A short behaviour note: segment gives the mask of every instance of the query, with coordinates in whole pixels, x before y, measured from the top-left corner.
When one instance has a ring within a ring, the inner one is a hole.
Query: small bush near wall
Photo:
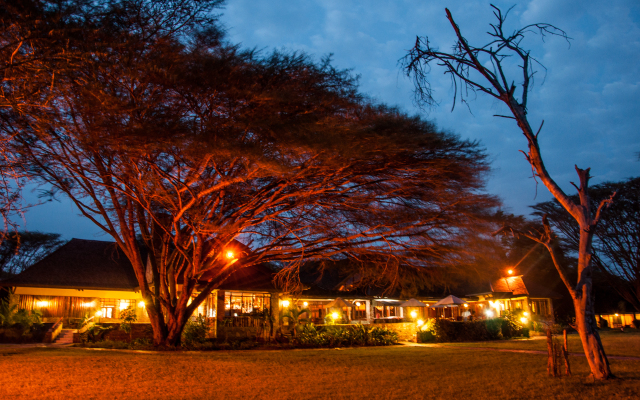
[[[431,331],[425,331],[419,335],[421,340],[427,341],[435,339],[438,342],[459,342],[496,340],[520,336],[528,337],[528,331],[503,318],[495,318],[493,319],[457,322],[446,320],[438,320],[434,322],[432,333],[433,337],[425,333]]]
[[[357,324],[358,325],[336,325],[317,327],[311,323],[303,326],[299,336],[295,339],[298,345],[305,347],[331,347],[354,346],[382,346],[394,344],[398,342],[398,332],[388,328],[374,327]]]

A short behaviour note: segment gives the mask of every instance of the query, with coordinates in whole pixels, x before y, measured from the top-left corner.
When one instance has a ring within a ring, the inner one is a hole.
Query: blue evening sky
[[[332,52],[335,67],[351,69],[360,76],[361,91],[381,102],[397,106],[411,114],[417,113],[436,122],[439,128],[482,143],[491,157],[493,170],[486,189],[502,198],[506,212],[529,214],[528,206],[551,198],[545,187],[533,181],[530,167],[518,150],[526,148],[526,141],[513,121],[492,116],[508,113],[505,106],[480,93],[470,104],[470,110],[463,105],[451,112],[452,90],[449,78],[442,74],[442,70],[434,69],[430,79],[440,106],[426,110],[419,109],[413,102],[412,84],[401,72],[398,62],[414,44],[416,35],[426,36],[442,50],[448,50],[454,42],[454,36],[443,9],[448,6],[463,33],[472,44],[484,44],[489,23],[494,21],[488,1],[443,1],[263,0],[229,0],[221,15],[230,41],[268,52],[275,48],[303,51],[318,59]],[[609,180],[614,181],[640,175],[640,8],[638,0],[534,0],[517,2],[493,1],[504,10],[515,4],[507,23],[509,30],[537,22],[547,22],[565,30],[572,39],[570,47],[563,39],[533,37],[524,44],[547,69],[538,75],[529,100],[529,121],[535,128],[545,119],[539,142],[548,170],[566,192],[575,193],[569,182],[577,180],[573,164],[582,168],[591,167],[592,184]],[[30,209],[25,216],[27,229],[62,233],[65,238],[109,239],[87,220],[79,216],[71,203],[61,200]]]

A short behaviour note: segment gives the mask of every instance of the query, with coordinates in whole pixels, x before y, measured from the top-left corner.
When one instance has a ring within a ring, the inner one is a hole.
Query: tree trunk
[[[610,370],[610,367],[600,338],[596,328],[596,322],[592,302],[589,295],[585,289],[582,298],[573,299],[576,315],[575,325],[582,342],[586,358],[588,362],[594,379],[602,380],[614,377]]]
[[[565,365],[565,375],[570,376],[571,374],[569,359],[568,343],[567,338],[567,331],[565,328],[563,331],[563,339],[564,339],[562,351],[564,359]]]
[[[586,358],[589,364],[591,370],[591,374],[594,379],[602,380],[614,377],[610,370],[609,364],[600,338],[597,329],[597,323],[595,317],[595,313],[592,290],[592,279],[591,244],[593,233],[589,226],[591,221],[580,221],[580,228],[581,230],[579,248],[578,271],[578,282],[572,295],[576,317],[575,325],[582,342]]]

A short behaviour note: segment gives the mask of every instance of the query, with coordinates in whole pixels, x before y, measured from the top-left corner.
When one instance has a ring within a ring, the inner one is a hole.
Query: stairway
[[[58,345],[69,345],[73,343],[73,334],[78,330],[74,329],[62,329],[60,333],[57,337],[53,342],[53,344]]]

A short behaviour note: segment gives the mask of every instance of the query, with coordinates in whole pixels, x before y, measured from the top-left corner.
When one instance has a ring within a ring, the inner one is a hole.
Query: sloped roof
[[[233,264],[230,274],[221,274],[215,287],[218,289],[227,290],[265,291],[275,291],[276,289],[273,283],[274,274],[270,269],[263,264],[245,266],[238,264]],[[202,283],[206,282],[210,279],[218,275],[218,271],[212,270],[204,274],[200,281]]]
[[[74,238],[40,261],[13,278],[0,282],[1,286],[62,288],[89,289],[134,290],[139,286],[131,264],[125,255],[114,242],[79,239]]]
[[[557,298],[560,296],[550,288],[538,283],[524,275],[519,275],[517,276],[513,276],[503,277],[490,283],[492,293],[493,292],[502,292],[500,293],[511,292],[515,296],[524,296],[546,298]]]

